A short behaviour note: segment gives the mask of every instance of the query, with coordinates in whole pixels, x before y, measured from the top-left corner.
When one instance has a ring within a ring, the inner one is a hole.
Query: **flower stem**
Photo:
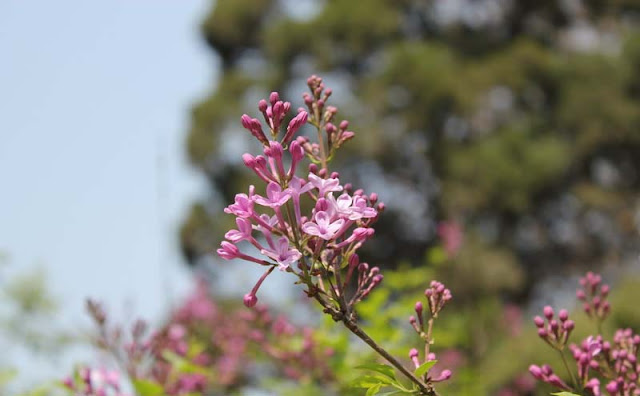
[[[341,319],[344,324],[350,331],[361,339],[398,370],[412,382],[417,385],[420,391],[420,394],[430,396],[437,396],[436,392],[432,387],[425,384],[410,371],[400,363],[400,362],[381,347],[353,321],[345,316]]]
[[[571,378],[571,379],[576,391],[580,390],[579,384],[576,378],[573,373],[570,369],[567,361],[565,355],[562,350],[558,350],[564,365]]]

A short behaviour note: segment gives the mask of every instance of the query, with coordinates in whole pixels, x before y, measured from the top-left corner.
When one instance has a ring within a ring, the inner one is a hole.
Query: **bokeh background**
[[[320,74],[334,91],[333,99],[358,135],[335,161],[342,178],[377,194],[388,206],[365,257],[388,270],[387,289],[361,313],[373,329],[397,314],[399,332],[379,330],[379,337],[391,337],[400,354],[406,350],[400,323],[418,292],[434,277],[448,284],[456,298],[436,337],[457,374],[447,394],[543,395],[546,388],[534,388],[525,373],[528,365],[546,360],[528,318],[543,305],[574,307],[573,295],[579,275],[588,270],[600,271],[616,290],[611,326],[640,326],[640,312],[636,312],[640,243],[640,3],[636,1],[384,0],[350,1],[205,0],[182,2],[76,2],[44,3],[11,1],[0,4],[0,85],[2,89],[0,175],[4,189],[0,223],[0,247],[6,254],[2,280],[7,284],[38,278],[21,275],[29,267],[45,268],[47,285],[60,302],[55,315],[64,329],[82,322],[82,300],[89,295],[105,301],[123,315],[142,315],[160,322],[189,289],[191,273],[202,275],[220,301],[245,292],[255,274],[220,262],[211,253],[233,223],[221,211],[252,179],[240,160],[241,153],[258,148],[238,122],[242,113],[256,114],[255,103],[275,89],[298,107],[309,74]],[[287,284],[280,276],[266,292],[267,300],[289,308],[276,293]],[[29,365],[32,356],[25,351],[18,360]],[[238,386],[260,381],[246,377]]]

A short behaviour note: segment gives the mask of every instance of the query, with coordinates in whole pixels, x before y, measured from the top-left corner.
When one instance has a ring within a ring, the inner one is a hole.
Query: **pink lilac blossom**
[[[640,344],[640,335],[634,334],[631,329],[617,329],[612,342],[606,341],[601,334],[588,336],[578,345],[572,344],[568,345],[575,363],[575,371],[567,366],[573,387],[559,379],[548,365],[530,367],[531,374],[538,380],[549,383],[559,389],[598,396],[603,394],[602,386],[605,382],[604,391],[611,396],[631,396],[640,394],[640,365],[637,360]],[[596,324],[596,328],[600,329],[601,323],[609,313],[609,305],[605,300],[609,292],[609,286],[603,284],[600,275],[589,272],[580,281],[581,288],[577,293],[577,298],[585,303],[585,311]],[[562,310],[556,315],[551,307],[545,307],[543,311],[544,319],[538,316],[533,319],[540,337],[561,353],[568,342],[568,334],[574,326],[566,310]]]
[[[278,241],[272,250],[268,249],[264,249],[260,252],[273,260],[277,262],[280,270],[285,271],[293,263],[297,262],[302,256],[300,252],[296,249],[290,247],[289,240],[285,237],[281,237]]]
[[[308,222],[302,225],[302,230],[309,235],[316,236],[328,241],[333,239],[344,224],[344,219],[338,219],[332,222],[330,215],[324,211],[319,211],[314,216],[314,222]]]
[[[309,114],[323,114],[324,128],[327,134],[327,150],[334,151],[339,143],[348,140],[353,133],[346,131],[349,122],[341,121],[338,128],[331,121],[338,110],[334,107],[324,105],[330,94],[319,92],[318,87],[314,85],[313,94],[317,99],[304,103],[316,110],[308,112],[301,108],[288,125],[281,141],[277,140],[282,123],[291,106],[288,102],[281,101],[278,93],[272,93],[268,100],[260,100],[258,107],[271,133],[271,140],[266,137],[259,121],[247,115],[242,116],[241,121],[244,127],[263,144],[263,155],[243,154],[243,160],[246,166],[255,172],[266,185],[264,196],[255,193],[255,188],[251,186],[248,194],[237,194],[233,203],[225,208],[225,213],[236,216],[237,229],[228,231],[217,252],[220,257],[226,260],[240,259],[268,266],[277,266],[280,270],[293,272],[302,277],[312,274],[320,277],[327,272],[309,271],[312,266],[328,269],[354,254],[365,240],[372,237],[373,231],[370,227],[384,207],[374,192],[368,197],[360,190],[350,194],[341,183],[336,172],[330,173],[325,166],[327,154],[323,143],[310,144],[307,138],[293,136],[307,122],[319,122],[315,117],[312,121]],[[383,279],[378,273],[371,275],[368,270],[360,274],[360,287],[350,300],[354,303],[362,299]],[[306,154],[313,161],[305,178],[297,176],[296,170]],[[245,253],[237,245],[243,241],[249,241],[263,257]],[[246,305],[253,306],[257,303],[256,289],[243,298]],[[303,213],[303,198],[315,203],[310,213]],[[252,235],[253,230],[259,230],[268,246],[263,246]],[[285,170],[284,157],[288,153],[291,159],[289,168]],[[336,200],[332,194],[344,191]],[[310,84],[316,84],[312,78]],[[321,170],[316,164],[322,164]]]

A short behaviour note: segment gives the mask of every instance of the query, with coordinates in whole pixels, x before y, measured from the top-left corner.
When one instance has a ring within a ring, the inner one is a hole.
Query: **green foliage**
[[[138,396],[163,396],[164,390],[161,385],[149,380],[144,380],[141,379],[133,381],[133,386]]]

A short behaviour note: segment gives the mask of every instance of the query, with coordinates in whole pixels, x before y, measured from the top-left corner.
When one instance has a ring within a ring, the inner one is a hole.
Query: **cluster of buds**
[[[640,394],[640,387],[639,383],[640,375],[640,367],[637,356],[640,345],[640,335],[634,334],[632,330],[627,328],[617,330],[614,336],[612,346],[608,342],[604,342],[602,347],[604,364],[609,368],[610,372],[611,381],[607,384],[606,389],[611,396],[623,396]]]
[[[602,279],[600,275],[589,272],[579,280],[581,288],[576,291],[576,296],[583,304],[583,308],[587,315],[599,322],[601,322],[606,319],[610,311],[610,303],[606,300],[610,290],[608,285],[602,283]]]
[[[311,115],[311,123],[318,127],[318,131],[326,133],[326,147],[328,151],[325,156],[322,142],[312,143],[304,137],[299,137],[298,139],[311,159],[316,163],[323,163],[324,159],[331,159],[336,149],[340,148],[344,143],[354,137],[355,133],[347,130],[349,123],[347,120],[341,120],[336,127],[335,117],[338,111],[337,107],[325,105],[332,93],[331,88],[326,88],[321,78],[314,75],[307,79],[307,84],[311,92],[303,95],[304,102]]]
[[[431,316],[437,318],[438,314],[444,306],[452,297],[450,290],[445,287],[442,283],[434,280],[430,282],[430,287],[425,290],[424,294],[427,299]]]
[[[307,288],[307,294],[329,305],[335,303],[332,309],[341,314],[351,315],[354,304],[366,297],[382,280],[378,267],[369,269],[368,264],[352,264],[358,261],[356,252],[364,242],[373,236],[374,231],[371,227],[384,207],[375,193],[367,195],[361,190],[352,191],[350,184],[341,185],[338,172],[328,172],[327,164],[334,150],[354,134],[346,130],[348,123],[343,120],[337,128],[333,123],[337,108],[325,105],[331,93],[318,77],[312,76],[308,82],[311,93],[304,96],[309,112],[303,109],[290,121],[281,140],[277,141],[283,121],[291,107],[290,102],[282,102],[276,92],[270,94],[269,103],[265,100],[260,101],[258,107],[271,131],[271,140],[267,139],[258,120],[243,114],[242,123],[264,146],[263,155],[243,154],[243,161],[266,185],[264,196],[257,193],[255,186],[250,186],[248,194],[236,194],[234,203],[225,208],[225,212],[236,216],[237,228],[226,233],[225,239],[217,251],[220,257],[227,260],[240,259],[268,267],[251,291],[244,296],[245,306],[256,306],[258,289],[274,269],[294,273]],[[293,138],[298,129],[307,122],[318,129],[318,142],[311,144],[305,137]],[[358,273],[356,292],[349,300],[345,293],[355,269]],[[295,173],[305,155],[312,161],[305,177],[299,177]],[[257,254],[243,252],[238,245],[244,242],[252,246]],[[284,157],[287,150],[291,156],[287,162]],[[346,279],[341,273],[346,270]]]
[[[542,365],[543,366],[531,365],[529,368],[529,372],[538,380],[549,384],[553,386],[562,390],[570,391],[573,389],[563,381],[559,376],[555,374],[550,366],[546,364]]]
[[[77,370],[76,374],[63,380],[64,387],[73,392],[74,395],[95,396],[130,396],[130,394],[121,391],[120,380],[120,374],[116,371],[104,369],[95,369],[84,367]]]
[[[611,396],[632,396],[640,394],[640,364],[638,364],[638,354],[640,347],[640,335],[634,334],[631,329],[618,329],[613,338],[613,342],[605,341],[601,335],[587,337],[578,345],[569,345],[575,362],[577,377],[564,361],[572,379],[573,387],[562,381],[548,365],[538,366],[532,365],[529,370],[536,379],[550,384],[562,390],[599,396],[605,392]],[[584,302],[584,309],[588,316],[597,323],[598,328],[609,313],[610,307],[606,300],[610,288],[603,283],[600,275],[589,272],[580,281],[581,288],[577,293],[577,298]],[[554,319],[554,311],[549,307],[544,307],[544,313],[547,323],[540,317],[534,318],[540,337],[560,353],[564,360],[563,350],[567,343],[569,335],[574,326],[565,310],[559,311],[558,320]],[[606,384],[603,391],[601,383],[603,379]]]
[[[349,304],[351,306],[355,304],[368,296],[373,289],[382,282],[383,278],[379,268],[374,266],[371,269],[368,263],[360,263],[358,254],[354,254],[349,258],[348,269],[343,286],[345,290],[350,282],[355,269],[357,269],[358,275],[356,288]]]
[[[543,310],[544,318],[537,316],[534,318],[534,322],[538,330],[538,336],[555,349],[562,351],[565,347],[568,341],[569,336],[575,327],[575,323],[569,319],[568,311],[564,309],[560,310],[556,320],[554,310],[549,306],[545,306]]]
[[[434,321],[444,306],[452,297],[450,290],[445,287],[441,282],[436,281],[432,281],[429,288],[426,289],[424,293],[427,300],[429,309],[427,315],[425,311],[423,303],[419,301],[415,303],[414,308],[416,315],[409,316],[409,321],[412,327],[424,342],[424,353],[425,361],[421,363],[419,359],[419,354],[418,350],[414,348],[410,350],[409,356],[416,368],[425,363],[437,360],[435,353],[430,352],[430,348],[434,341],[432,335]],[[441,371],[436,375],[431,375],[429,370],[424,374],[423,379],[427,384],[446,380],[450,378],[452,374],[451,370],[446,369]]]

